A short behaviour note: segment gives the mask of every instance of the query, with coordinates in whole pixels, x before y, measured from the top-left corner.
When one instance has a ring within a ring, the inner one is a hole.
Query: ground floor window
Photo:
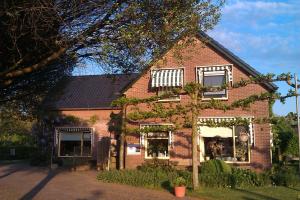
[[[248,126],[237,126],[229,128],[227,127],[208,127],[204,126],[200,128],[200,142],[201,156],[200,160],[203,161],[211,159],[220,159],[225,161],[234,162],[249,162],[250,160],[249,130]]]
[[[145,151],[146,157],[147,158],[169,158],[169,132],[157,132],[153,133],[147,133],[145,139],[145,147],[146,153]]]
[[[63,129],[59,131],[58,132],[58,155],[61,157],[67,157],[86,156],[91,156],[92,152],[92,134],[91,130],[82,130],[79,128],[71,128],[67,129]]]

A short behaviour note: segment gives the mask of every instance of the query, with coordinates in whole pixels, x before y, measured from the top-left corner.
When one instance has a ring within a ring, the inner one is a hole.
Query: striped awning
[[[183,69],[155,69],[151,71],[151,86],[154,87],[179,87],[183,85]]]
[[[223,66],[218,66],[202,67],[197,67],[197,79],[199,83],[202,83],[203,79],[203,72],[212,72],[217,71],[215,72],[221,71],[225,71],[225,72],[227,76],[227,82],[231,82],[232,84],[233,78],[232,69],[232,65],[221,65]]]
[[[91,132],[92,130],[92,128],[84,127],[56,127],[56,130],[59,132],[71,133],[76,132]]]
[[[212,121],[216,123],[221,123],[223,121],[232,121],[237,119],[234,117],[199,117],[198,120],[198,135],[199,133],[201,137],[201,127],[204,127],[207,121]],[[240,118],[249,120],[249,125],[250,143],[253,145],[255,145],[255,140],[254,133],[253,129],[254,130],[252,121],[253,117],[249,117],[248,116],[244,117],[238,117]]]

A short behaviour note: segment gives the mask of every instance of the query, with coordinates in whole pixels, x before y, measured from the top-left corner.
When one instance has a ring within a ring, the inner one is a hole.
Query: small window
[[[207,87],[210,87],[210,91],[204,92],[203,95],[204,98],[227,98],[227,93],[226,89],[220,89],[220,87],[224,86],[224,85],[226,82],[226,75],[225,71],[216,71],[214,72],[203,72],[203,85]]]
[[[146,139],[146,158],[156,158],[161,159],[168,158],[169,156],[169,133],[165,132],[159,132],[151,133],[151,132],[147,134]]]
[[[178,94],[171,94],[175,92],[174,91],[175,88],[171,87],[159,87],[157,90],[157,95],[159,96],[163,96],[169,94],[171,95],[166,98],[163,98],[158,101],[180,101],[180,95]]]

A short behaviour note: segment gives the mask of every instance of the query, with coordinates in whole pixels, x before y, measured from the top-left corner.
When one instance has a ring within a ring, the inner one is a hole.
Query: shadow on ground
[[[58,171],[54,171],[50,170],[45,178],[41,180],[38,184],[22,197],[21,196],[20,200],[29,200],[34,198],[47,184],[54,177],[59,173]]]

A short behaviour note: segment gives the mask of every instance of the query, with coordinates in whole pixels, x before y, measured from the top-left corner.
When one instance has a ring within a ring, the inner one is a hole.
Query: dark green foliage
[[[186,182],[187,183],[185,179],[182,177],[178,177],[174,180],[173,185],[174,186],[180,186],[178,187],[186,186]]]
[[[290,115],[292,114],[290,114],[286,117],[276,117],[273,123],[272,129],[274,136],[273,135],[274,141],[274,152],[275,158],[279,156],[297,156],[298,154],[298,139],[296,135],[296,133],[293,127],[296,123],[294,121],[290,119]]]
[[[222,161],[213,161],[203,164],[199,177],[200,186],[201,185],[205,187],[228,188],[239,188],[256,187],[270,185],[272,180],[278,180],[275,184],[284,185],[292,185],[296,183],[296,180],[291,177],[289,173],[285,172],[283,176],[278,174],[275,176],[268,173],[257,173],[248,169],[232,168],[227,164]],[[176,180],[180,177],[184,179],[187,187],[190,188],[192,185],[191,179],[192,173],[186,170],[177,170],[173,167],[156,162],[157,163],[147,163],[137,169],[139,170],[107,171],[99,173],[97,178],[101,181],[125,184],[136,186],[155,188],[159,188],[161,187],[169,189],[175,185],[178,185]],[[296,178],[296,174],[292,175]]]
[[[275,165],[272,169],[271,179],[275,185],[282,186],[294,186],[298,184],[299,184],[299,176],[296,168],[291,166],[287,166]]]
[[[40,151],[42,150],[38,150],[36,151],[31,155],[30,164],[30,165],[35,166],[47,166],[50,162],[50,154],[46,152]]]
[[[4,146],[0,147],[0,160],[16,160],[29,159],[32,155],[32,153],[36,151],[36,148],[31,146]],[[14,156],[10,154],[11,149],[15,149],[15,154]]]
[[[173,179],[177,177],[177,173],[175,172],[170,172],[166,173],[165,171],[161,170],[157,170],[150,172],[151,171],[146,172],[139,170],[124,170],[120,171],[114,170],[112,171],[105,171],[98,174],[97,178],[100,180],[107,182],[111,182],[125,184],[135,186],[140,186],[144,187],[157,188],[161,187],[167,183],[167,185],[170,185],[170,182],[173,182]]]
[[[227,187],[231,187],[231,175],[230,173],[226,173],[210,174],[200,173],[199,176],[199,181],[202,186],[209,187],[225,187],[223,188]]]
[[[251,186],[263,186],[269,183],[268,178],[266,175],[267,174],[258,174],[253,171],[245,169],[235,168],[233,168],[231,176],[231,186],[234,188],[243,188]]]
[[[231,171],[231,166],[230,166],[224,162],[225,161],[213,159],[206,162],[201,165],[200,172],[202,174],[212,174],[229,173],[230,175]]]

